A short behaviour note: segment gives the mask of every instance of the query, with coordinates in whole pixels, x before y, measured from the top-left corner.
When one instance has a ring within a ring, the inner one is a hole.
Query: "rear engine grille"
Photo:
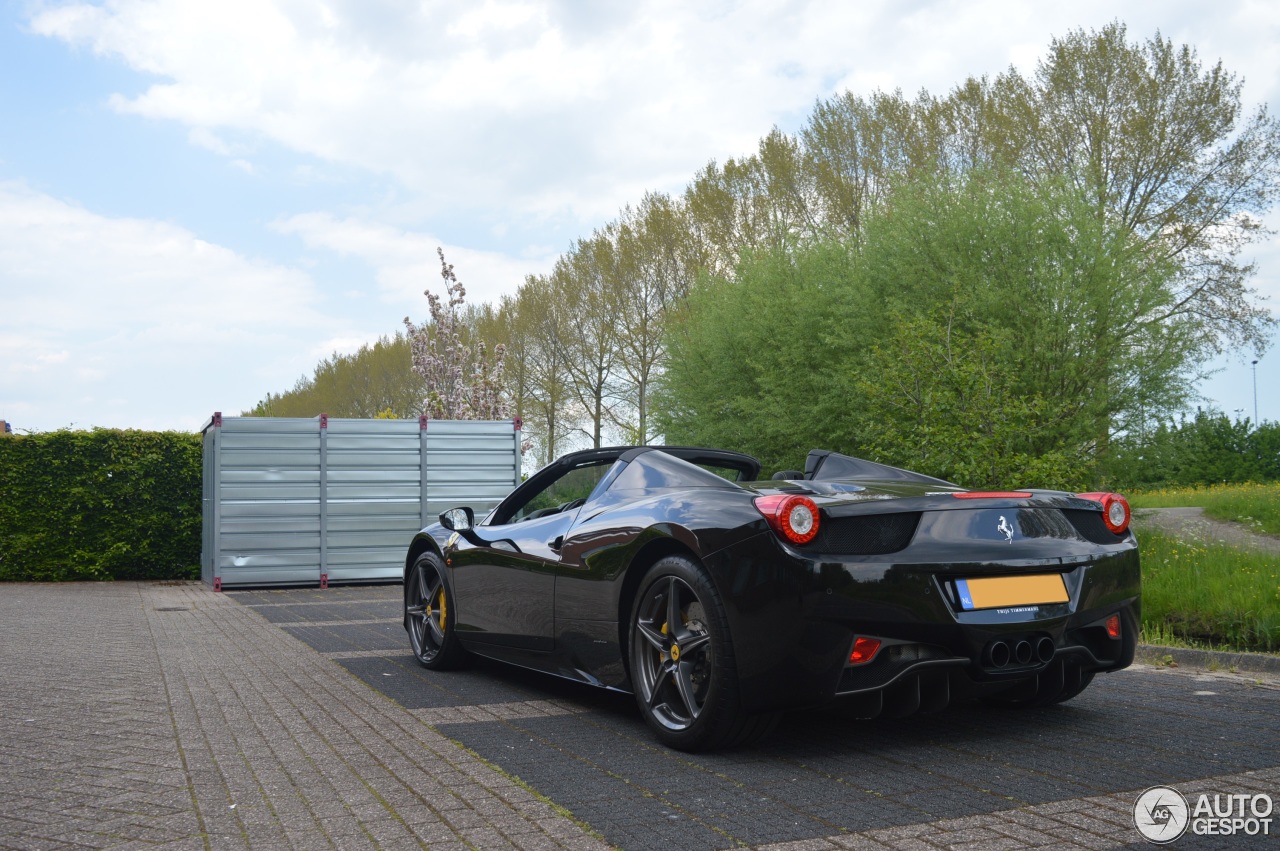
[[[1080,509],[1061,509],[1062,513],[1072,525],[1085,539],[1098,544],[1112,544],[1121,543],[1126,539],[1124,535],[1116,535],[1107,528],[1100,511],[1096,511]]]
[[[873,555],[893,553],[902,550],[911,542],[921,517],[921,512],[905,512],[855,516],[823,519],[817,536],[805,549],[837,554],[858,555]]]
[[[1060,511],[1055,509],[1035,510],[1022,509],[1017,512],[1019,529],[1026,538],[1041,538],[1045,537],[1069,539],[1072,537],[1072,527],[1062,515]]]

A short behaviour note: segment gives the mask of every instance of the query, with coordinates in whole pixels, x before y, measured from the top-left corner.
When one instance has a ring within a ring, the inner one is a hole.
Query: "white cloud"
[[[1203,58],[1231,57],[1230,67],[1249,76],[1253,100],[1274,98],[1280,70],[1276,5],[1247,0],[1209,11],[1187,0],[1151,5],[1088,0],[1060,7],[1014,2],[832,2],[755,0],[701,4],[659,0],[629,4],[583,4],[552,0],[487,0],[474,4],[390,5],[341,0],[227,0],[212,5],[174,0],[112,0],[101,6],[75,0],[39,6],[29,23],[33,31],[118,59],[159,79],[141,94],[113,96],[115,109],[193,127],[192,142],[214,150],[227,145],[213,130],[258,134],[295,151],[392,177],[426,198],[434,212],[461,207],[561,216],[592,227],[647,189],[678,190],[706,160],[748,153],[772,124],[800,121],[816,99],[846,88],[865,94],[876,88],[943,93],[969,75],[994,74],[1014,64],[1028,71],[1053,36],[1119,19],[1128,21],[1132,38],[1147,38],[1155,31],[1200,45]]]
[[[582,4],[551,0],[486,0],[477,4],[390,5],[341,0],[230,0],[209,4],[170,0],[112,0],[104,4],[56,2],[36,8],[31,30],[112,57],[159,79],[141,94],[114,96],[115,109],[188,125],[194,143],[234,155],[213,129],[259,134],[297,152],[395,177],[411,190],[427,195],[435,209],[501,207],[595,224],[648,189],[679,189],[706,160],[748,153],[772,124],[802,119],[814,100],[847,88],[863,94],[875,88],[944,92],[968,75],[997,73],[1013,63],[1028,71],[1053,36],[1123,18],[1136,39],[1160,29],[1168,36],[1198,44],[1208,61],[1226,54],[1253,82],[1254,100],[1273,97],[1279,68],[1275,3],[1239,2],[1211,12],[1186,0],[1157,5],[1088,0],[1062,7],[1014,2],[833,2],[755,0],[702,4],[663,0],[625,4]]]
[[[403,230],[386,224],[355,218],[339,219],[327,213],[299,214],[273,223],[272,228],[281,233],[297,235],[308,246],[363,260],[374,268],[382,300],[397,307],[416,321],[427,316],[427,304],[422,292],[428,287],[443,296],[437,247],[442,247],[458,278],[466,289],[468,303],[496,302],[502,294],[514,292],[527,274],[549,270],[554,261],[554,256],[512,258],[498,253],[448,245],[428,234]]]
[[[200,147],[222,156],[231,156],[234,148],[208,128],[203,126],[191,127],[188,133],[188,141],[195,146]]]
[[[356,352],[363,346],[371,343],[373,338],[367,334],[359,336],[338,336],[327,339],[311,347],[309,353],[317,363],[335,353],[342,354],[350,354]]]
[[[435,245],[443,245],[474,303],[512,292],[527,273],[545,270],[573,236],[583,236],[649,189],[679,191],[706,161],[749,154],[772,125],[797,129],[815,102],[846,88],[863,95],[876,88],[944,93],[969,75],[997,74],[1011,64],[1030,72],[1052,37],[1122,19],[1135,40],[1157,31],[1246,77],[1245,102],[1280,105],[1280,5],[1270,0],[1233,0],[1208,6],[1196,0],[1085,0],[1063,5],[995,0],[741,0],[584,3],[573,0],[478,0],[472,3],[369,3],[365,0],[31,0],[28,30],[148,74],[143,90],[118,91],[107,103],[121,113],[174,124],[190,143],[226,159],[222,175],[262,187],[307,188],[265,210],[259,194],[225,212],[243,223],[277,219],[254,247],[287,258],[302,240],[307,253],[289,266],[250,259],[171,223],[107,218],[14,184],[0,184],[0,413],[35,418],[40,410],[83,422],[87,403],[121,405],[121,422],[146,426],[135,391],[111,384],[125,374],[161,382],[177,408],[197,408],[247,406],[267,390],[281,390],[329,351],[356,348],[380,317],[351,315],[361,299],[361,279],[332,261],[335,254],[370,266],[385,316],[425,315],[424,287],[440,285]],[[1257,246],[1260,290],[1280,301],[1280,242]],[[334,286],[327,303],[310,276]],[[482,249],[497,243],[512,247],[507,254]],[[146,191],[127,209],[146,209]],[[158,217],[184,215],[176,203]]]
[[[0,263],[4,310],[0,315],[0,412],[19,425],[52,428],[68,424],[139,425],[139,412],[158,408],[169,413],[150,419],[171,427],[194,428],[215,406],[231,410],[250,406],[268,390],[280,390],[315,363],[309,350],[317,333],[341,331],[342,324],[315,309],[319,299],[311,278],[297,270],[246,258],[169,223],[105,217],[12,182],[0,182]]]

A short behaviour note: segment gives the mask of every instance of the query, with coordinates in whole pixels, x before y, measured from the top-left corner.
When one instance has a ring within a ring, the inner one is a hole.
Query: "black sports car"
[[[404,622],[416,657],[426,668],[449,669],[473,653],[635,695],[642,713],[660,741],[686,751],[752,741],[772,728],[784,710],[848,699],[856,716],[934,711],[961,697],[1034,707],[1079,695],[1096,674],[1130,665],[1138,636],[1140,596],[1139,559],[1127,502],[1117,494],[1041,491],[975,492],[920,474],[815,449],[802,470],[784,471],[760,482],[758,461],[740,453],[703,448],[642,446],[596,449],[568,454],[529,477],[478,524],[470,508],[451,509],[415,537],[406,557]]]

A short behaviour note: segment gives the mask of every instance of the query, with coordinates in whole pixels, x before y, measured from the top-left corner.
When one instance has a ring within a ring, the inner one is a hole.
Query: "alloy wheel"
[[[677,576],[664,576],[649,586],[637,611],[632,644],[633,666],[638,688],[654,719],[668,729],[676,731],[688,729],[697,719],[706,703],[712,680],[713,647],[703,605],[692,587]]]

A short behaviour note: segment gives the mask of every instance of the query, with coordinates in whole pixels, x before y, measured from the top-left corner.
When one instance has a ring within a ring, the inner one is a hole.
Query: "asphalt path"
[[[399,585],[351,588],[238,591],[227,595],[507,775],[555,804],[611,845],[631,849],[707,849],[776,845],[791,849],[880,848],[1145,847],[1132,822],[1134,800],[1147,787],[1169,784],[1184,793],[1265,794],[1280,800],[1280,679],[1270,675],[1199,672],[1142,665],[1097,678],[1085,693],[1063,706],[1036,710],[997,710],[970,702],[939,713],[899,720],[857,720],[835,709],[790,714],[772,736],[755,747],[720,754],[688,755],[656,745],[630,698],[481,659],[459,672],[429,672],[415,663],[400,621]],[[1261,839],[1187,836],[1176,847],[1249,848]]]
[[[1144,528],[1155,528],[1176,536],[1211,543],[1218,543],[1280,556],[1280,537],[1254,531],[1243,524],[1218,520],[1205,516],[1203,507],[1138,508],[1134,513],[1134,523],[1139,535]]]

